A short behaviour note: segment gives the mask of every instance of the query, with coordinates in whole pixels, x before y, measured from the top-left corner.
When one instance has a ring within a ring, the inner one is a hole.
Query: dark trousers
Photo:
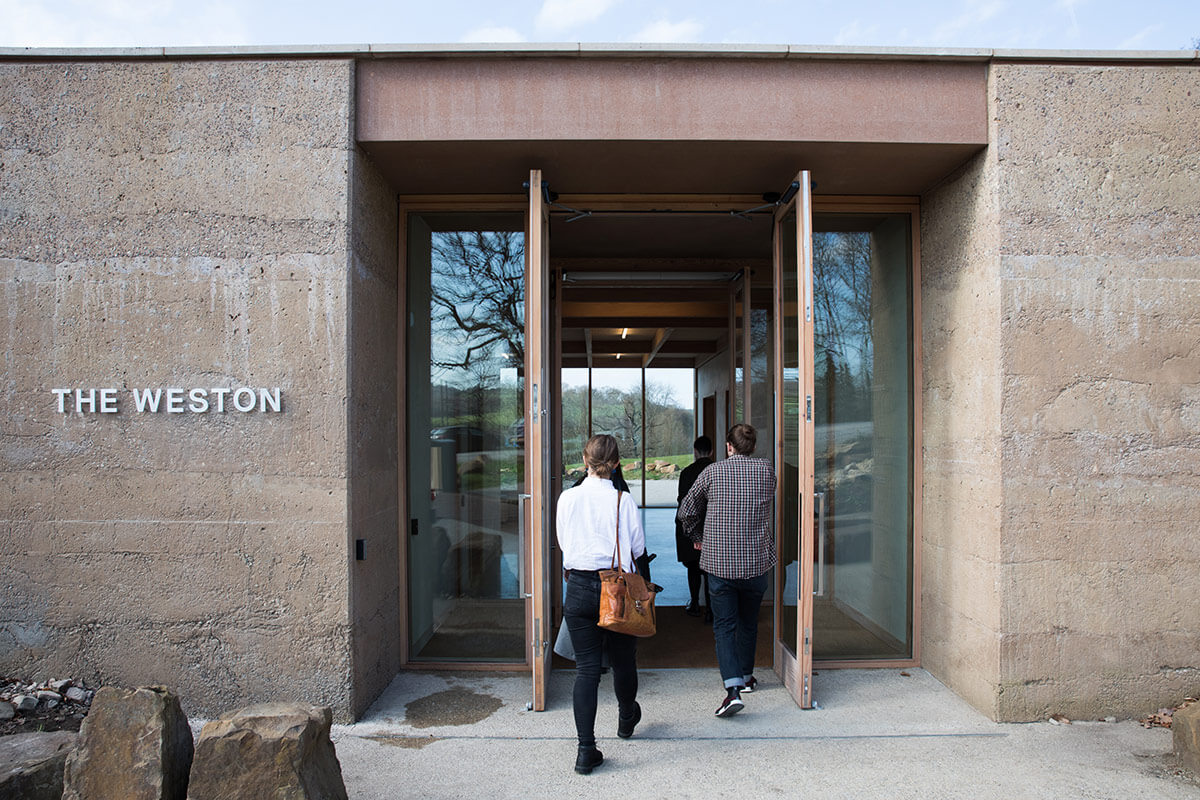
[[[758,618],[762,599],[768,584],[767,574],[745,579],[727,579],[708,573],[707,578],[710,587],[714,637],[720,673],[726,688],[744,686],[746,679],[753,674],[757,638]]]
[[[688,580],[690,599],[691,604],[699,606],[699,592],[705,573],[700,569],[698,562],[684,562],[688,572]],[[705,601],[704,605],[711,610],[710,586],[704,579]]]
[[[594,730],[597,707],[602,653],[607,650],[620,716],[632,716],[638,688],[635,637],[611,632],[598,626],[600,587],[598,573],[573,570],[569,574],[564,601],[564,618],[575,650],[577,670],[573,693],[573,708],[579,746],[595,746]]]

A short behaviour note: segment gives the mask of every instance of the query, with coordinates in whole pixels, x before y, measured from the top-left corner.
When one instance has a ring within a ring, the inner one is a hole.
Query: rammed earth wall
[[[1193,66],[1092,65],[993,63],[990,76],[991,146],[964,170],[923,198],[924,410],[925,440],[923,663],[980,708],[1002,720],[1032,720],[1056,713],[1083,719],[1110,714],[1131,716],[1174,703],[1200,685],[1200,410],[1200,161],[1191,132],[1200,129],[1200,68]]]
[[[4,383],[0,388],[0,506],[3,576],[0,603],[0,671],[10,674],[78,675],[115,684],[165,683],[183,697],[190,713],[210,715],[241,703],[285,696],[333,706],[341,718],[349,717],[351,672],[348,568],[347,363],[350,165],[358,162],[350,130],[353,65],[351,61],[145,61],[0,64],[0,287],[3,292]],[[267,413],[137,413],[127,395],[133,387],[279,387],[283,408]],[[59,412],[52,388],[115,387],[128,404],[115,414]]]

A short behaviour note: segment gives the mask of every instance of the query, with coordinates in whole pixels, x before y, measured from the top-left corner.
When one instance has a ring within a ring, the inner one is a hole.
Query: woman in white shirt
[[[556,525],[567,581],[563,612],[576,657],[577,671],[573,694],[573,706],[579,746],[574,771],[587,775],[604,760],[596,745],[594,730],[602,654],[607,651],[619,707],[617,736],[629,739],[642,715],[637,699],[636,638],[597,627],[600,593],[599,571],[614,568],[614,551],[619,551],[622,568],[633,572],[633,559],[645,553],[645,541],[637,504],[628,493],[617,491],[610,477],[620,458],[616,439],[606,434],[589,438],[583,454],[588,477],[581,484],[563,492],[558,501]]]

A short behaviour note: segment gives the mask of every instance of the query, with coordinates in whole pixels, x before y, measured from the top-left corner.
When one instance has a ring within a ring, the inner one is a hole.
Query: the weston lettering
[[[282,396],[280,388],[225,387],[199,388],[156,387],[152,388],[134,388],[127,391],[114,388],[56,388],[51,390],[57,400],[58,413],[101,414],[112,414],[131,407],[138,413],[221,413],[234,412],[247,413],[256,412],[261,413],[282,412]],[[132,400],[131,404],[121,402],[124,397]]]

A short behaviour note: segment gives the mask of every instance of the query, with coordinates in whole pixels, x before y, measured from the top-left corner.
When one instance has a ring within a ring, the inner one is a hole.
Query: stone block
[[[329,737],[332,718],[330,709],[290,703],[275,703],[252,706],[227,713],[204,726],[199,738],[188,793],[188,800],[221,800],[232,797],[269,797],[284,800],[344,800],[347,796],[333,744]]]
[[[63,779],[65,762],[75,745],[79,735],[69,730],[39,733],[29,733],[0,737],[0,800],[59,800],[63,795]]]
[[[106,686],[97,692],[89,713],[81,728],[79,746],[67,760],[62,800],[184,800],[187,794],[188,776],[193,757],[192,734],[178,698],[162,686],[128,690]]]
[[[1172,726],[1173,750],[1181,765],[1192,771],[1195,775],[1200,776],[1200,703],[1194,703],[1188,707],[1175,711],[1172,720]]]

